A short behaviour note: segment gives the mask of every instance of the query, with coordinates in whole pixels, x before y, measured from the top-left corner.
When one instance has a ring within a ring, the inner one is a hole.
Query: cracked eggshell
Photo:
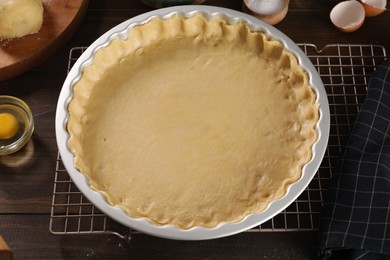
[[[379,15],[380,14],[386,10],[386,8],[387,0],[360,0],[365,10],[365,13],[366,17],[370,17]]]
[[[245,11],[261,19],[269,24],[274,25],[278,23],[284,19],[287,14],[288,10],[289,0],[243,0],[243,4]]]
[[[341,2],[335,6],[332,10],[330,14],[330,19],[333,24],[341,31],[346,32],[351,32],[355,31],[361,27],[365,19],[365,10],[362,4],[354,0],[346,1]]]

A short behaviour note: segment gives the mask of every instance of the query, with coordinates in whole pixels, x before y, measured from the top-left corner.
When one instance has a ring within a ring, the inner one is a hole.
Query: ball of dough
[[[0,0],[0,38],[14,38],[38,32],[42,26],[43,20],[43,9],[42,0]]]

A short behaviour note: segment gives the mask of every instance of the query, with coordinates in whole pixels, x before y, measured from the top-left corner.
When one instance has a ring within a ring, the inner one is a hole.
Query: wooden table
[[[0,94],[19,97],[28,103],[34,115],[36,128],[30,143],[22,150],[15,154],[0,157],[0,233],[14,252],[15,259],[69,259],[98,258],[102,259],[141,258],[237,258],[242,257],[260,259],[309,259],[316,258],[316,232],[275,232],[269,233],[247,232],[226,238],[207,241],[189,242],[167,240],[137,234],[128,244],[115,236],[101,235],[54,235],[49,232],[49,225],[57,151],[54,126],[56,104],[59,93],[66,75],[68,56],[71,48],[77,46],[87,46],[109,29],[121,22],[152,9],[134,0],[111,1],[107,0],[94,0],[89,2],[89,7],[85,18],[76,34],[60,51],[38,67],[27,73],[7,81],[0,82]],[[292,0],[287,18],[275,26],[296,42],[309,42],[321,47],[331,43],[371,43],[383,45],[390,52],[390,10],[377,17],[367,19],[362,28],[356,32],[348,34],[337,31],[329,21],[329,13],[334,2],[329,0],[314,1],[310,0]],[[205,4],[242,10],[242,0],[207,0]]]

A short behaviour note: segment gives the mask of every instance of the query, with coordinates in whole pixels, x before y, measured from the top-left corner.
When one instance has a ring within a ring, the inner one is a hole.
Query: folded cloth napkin
[[[373,73],[370,79],[366,98],[362,106],[343,153],[335,168],[335,172],[324,200],[324,206],[320,217],[319,240],[320,259],[390,259],[390,57]]]

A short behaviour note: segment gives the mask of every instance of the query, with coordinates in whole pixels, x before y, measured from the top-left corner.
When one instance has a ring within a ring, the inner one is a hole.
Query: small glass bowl
[[[27,104],[23,101],[15,97],[3,95],[0,95],[0,113],[8,113],[14,116],[17,120],[19,124],[19,128],[16,134],[12,138],[6,139],[0,139],[0,155],[5,155],[13,153],[17,151],[23,147],[27,143],[31,136],[33,132],[34,128],[34,123],[33,116],[30,109]]]

